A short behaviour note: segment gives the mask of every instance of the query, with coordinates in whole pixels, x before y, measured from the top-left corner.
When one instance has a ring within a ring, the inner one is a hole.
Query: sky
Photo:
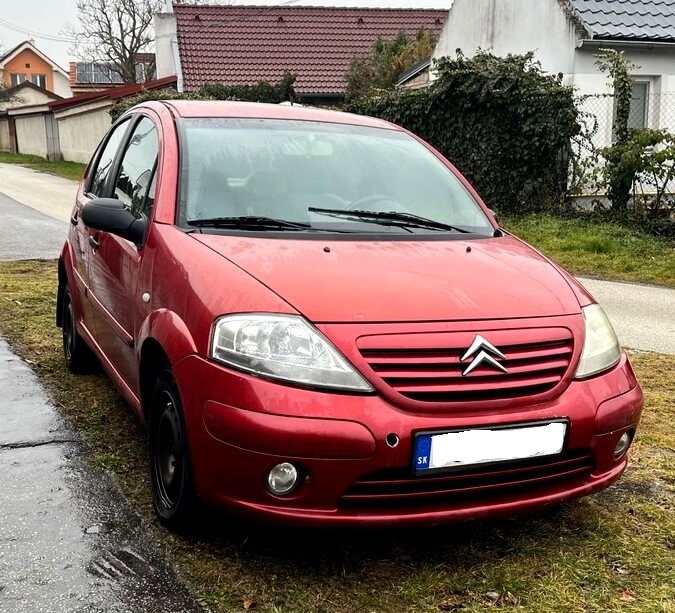
[[[69,25],[76,26],[77,22],[76,0],[0,0],[0,47],[7,51],[24,40],[32,38],[40,50],[67,71],[69,61],[75,59],[69,51],[73,43],[66,31]],[[213,4],[225,2],[230,4],[253,5],[281,5],[285,4],[319,6],[386,7],[409,8],[449,8],[453,0],[292,0],[283,0],[276,2],[272,0],[212,0]]]

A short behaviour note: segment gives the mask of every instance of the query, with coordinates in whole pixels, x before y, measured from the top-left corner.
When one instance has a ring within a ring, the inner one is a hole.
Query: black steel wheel
[[[84,341],[77,330],[74,306],[70,292],[66,287],[63,297],[63,311],[62,334],[64,358],[71,373],[80,374],[91,372],[95,366],[96,358]]]
[[[152,397],[148,420],[148,427],[151,479],[153,491],[153,507],[161,523],[176,532],[188,532],[193,530],[194,526],[192,521],[197,510],[198,503],[192,475],[181,401],[174,379],[170,371],[164,371],[157,380]]]

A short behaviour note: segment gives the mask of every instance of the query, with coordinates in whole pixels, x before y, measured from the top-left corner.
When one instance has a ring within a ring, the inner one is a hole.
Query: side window
[[[142,215],[149,216],[154,202],[154,179],[156,162],[158,154],[158,144],[157,131],[153,122],[148,117],[143,117],[136,126],[123,157],[115,183],[114,195],[138,217]]]
[[[107,180],[111,170],[115,156],[128,127],[128,122],[124,122],[116,127],[110,135],[108,140],[99,157],[96,167],[93,172],[89,192],[96,197],[105,197],[104,192]]]

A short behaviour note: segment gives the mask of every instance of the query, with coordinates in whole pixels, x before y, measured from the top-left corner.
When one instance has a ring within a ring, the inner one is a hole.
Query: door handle
[[[73,226],[77,226],[78,224],[78,214],[76,213],[70,218],[70,222]]]
[[[89,236],[89,244],[92,248],[94,250],[98,249],[100,245],[99,244],[98,240],[93,236]]]

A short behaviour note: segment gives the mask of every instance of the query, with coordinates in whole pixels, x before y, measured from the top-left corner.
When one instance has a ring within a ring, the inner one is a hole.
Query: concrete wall
[[[83,105],[77,108],[54,113],[58,126],[61,153],[66,160],[84,163],[88,163],[95,149],[103,137],[110,128],[111,124],[111,118],[108,112],[111,106],[110,101],[99,102],[88,105]]]
[[[48,153],[46,128],[45,123],[45,115],[42,113],[29,115],[17,115],[15,119],[18,149],[18,153],[35,155],[46,158]]]
[[[572,73],[574,64],[574,53],[577,37],[575,28],[565,15],[558,0],[455,0],[435,51],[434,58],[455,54],[455,50],[459,48],[468,56],[473,56],[478,49],[490,50],[497,55],[518,54],[534,51],[544,70],[551,73]]]
[[[7,118],[0,118],[0,151],[6,152],[10,152],[9,126],[9,122]]]

